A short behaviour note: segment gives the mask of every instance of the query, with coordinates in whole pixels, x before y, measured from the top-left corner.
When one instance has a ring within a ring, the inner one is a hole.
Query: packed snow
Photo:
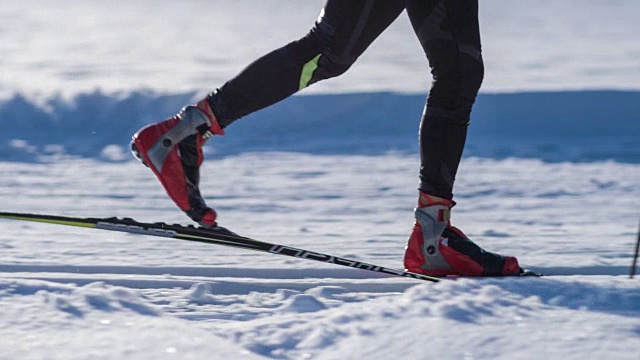
[[[640,359],[640,285],[628,276],[640,217],[640,103],[638,3],[631,0],[542,2],[481,0],[481,16],[487,73],[484,90],[475,107],[468,144],[456,182],[453,222],[486,249],[517,256],[523,266],[547,275],[541,278],[446,279],[434,284],[280,256],[171,239],[0,219],[0,359],[592,359]],[[253,58],[305,33],[318,14],[323,1],[267,0],[219,1],[0,1],[0,26],[3,72],[0,82],[0,211],[91,217],[130,217],[147,222],[189,223],[171,202],[151,173],[128,155],[128,139],[137,128],[175,113],[180,107],[218,86]],[[207,145],[202,188],[207,201],[218,210],[221,224],[241,234],[259,239],[400,269],[417,193],[417,128],[429,79],[425,60],[403,14],[347,74],[239,121]]]

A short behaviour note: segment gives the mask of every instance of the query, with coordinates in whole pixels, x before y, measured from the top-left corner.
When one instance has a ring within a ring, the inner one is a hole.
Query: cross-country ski
[[[274,244],[256,240],[238,235],[222,227],[211,229],[198,228],[191,226],[184,226],[176,224],[156,223],[141,223],[129,218],[122,219],[114,218],[85,218],[36,214],[27,214],[0,212],[0,219],[7,219],[28,221],[60,225],[90,228],[162,237],[174,238],[187,241],[192,241],[256,251],[327,263],[395,276],[412,278],[426,281],[437,282],[437,278],[405,271],[397,270],[331,255],[278,244]],[[527,271],[527,275],[534,274]]]

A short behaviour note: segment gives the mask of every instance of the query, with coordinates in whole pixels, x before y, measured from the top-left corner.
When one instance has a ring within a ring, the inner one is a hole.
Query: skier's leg
[[[206,205],[199,189],[200,166],[203,160],[202,146],[210,136],[224,134],[224,128],[240,117],[258,110],[281,100],[315,82],[344,73],[371,43],[404,9],[404,0],[328,0],[318,20],[310,32],[304,37],[266,55],[257,60],[219,89],[194,105],[185,107],[179,114],[164,121],[150,125],[138,131],[133,137],[132,150],[154,173],[174,202],[191,218],[204,226],[216,227],[216,212]]]
[[[219,122],[223,128],[239,118],[275,103],[316,82],[343,74],[378,36],[397,18],[404,8],[404,0],[328,0],[325,5],[316,23],[307,35],[265,55],[252,63],[241,72],[207,97]]]
[[[478,1],[434,0],[408,0],[407,11],[413,27],[428,58],[433,80],[420,127],[421,169],[420,197],[416,211],[416,222],[405,253],[405,267],[410,270],[432,275],[463,275],[478,276],[515,275],[520,271],[517,260],[512,257],[505,257],[485,251],[472,242],[458,229],[450,225],[450,208],[455,204],[452,200],[452,189],[464,146],[472,107],[482,82],[484,71],[481,50],[478,17]]]
[[[422,163],[420,173],[422,191],[446,199],[451,199],[453,185],[465,142],[472,107],[484,77],[484,67],[482,58],[478,20],[478,1],[430,0],[412,0],[407,2],[407,10],[413,27],[428,58],[433,80],[422,119],[420,131],[420,140]]]

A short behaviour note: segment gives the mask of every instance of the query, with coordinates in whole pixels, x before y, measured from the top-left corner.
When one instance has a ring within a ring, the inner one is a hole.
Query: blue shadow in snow
[[[480,94],[474,109],[465,155],[500,159],[510,157],[533,158],[551,162],[565,161],[582,162],[609,160],[640,164],[640,91],[569,91],[504,94]],[[358,93],[349,94],[294,96],[236,122],[227,129],[228,136],[215,138],[210,145],[218,157],[246,152],[285,151],[319,154],[377,155],[392,152],[416,154],[418,150],[418,127],[426,96],[389,93]],[[183,106],[191,102],[194,94],[161,94],[138,92],[123,96],[109,95],[97,91],[79,95],[71,101],[55,98],[49,99],[44,107],[36,105],[20,94],[0,103],[0,161],[38,161],[44,157],[58,153],[106,160],[103,151],[108,145],[116,145],[126,152],[131,135],[140,127],[175,114]]]

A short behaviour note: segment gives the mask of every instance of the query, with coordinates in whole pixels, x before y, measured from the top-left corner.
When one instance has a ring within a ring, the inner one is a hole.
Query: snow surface
[[[414,280],[387,278],[365,272],[272,255],[143,236],[1,220],[0,308],[2,312],[0,339],[6,358],[250,358],[248,352],[256,358],[387,358],[400,355],[406,358],[595,358],[636,359],[640,338],[640,291],[637,280],[627,280],[640,196],[639,165],[606,162],[549,164],[537,160],[468,158],[463,162],[454,220],[484,247],[520,257],[522,264],[551,276],[539,279],[462,279],[424,284]],[[363,156],[329,156],[294,153],[247,153],[206,162],[204,179],[207,198],[220,211],[222,223],[247,235],[270,241],[343,256],[398,268],[411,222],[411,207],[415,199],[413,175],[418,159],[403,155]],[[145,168],[135,163],[106,163],[90,159],[41,163],[0,163],[0,171],[5,175],[0,181],[0,204],[13,211],[90,216],[132,216],[144,221],[186,222]]]
[[[548,275],[542,278],[448,279],[436,284],[265,254],[168,239],[0,219],[0,359],[541,359],[640,359],[640,285],[627,277],[640,214],[640,103],[638,1],[484,1],[480,3],[487,74],[483,94],[479,97],[457,183],[453,222],[486,249],[517,256],[523,265]],[[148,170],[130,159],[127,140],[138,127],[167,116],[228,78],[257,56],[307,32],[323,1],[266,0],[240,1],[0,1],[1,66],[0,97],[0,211],[105,217],[130,217],[149,222],[187,223]],[[418,167],[417,127],[429,78],[415,75],[426,64],[404,14],[343,77],[320,85],[228,127],[228,135],[208,144],[202,187],[208,202],[219,211],[221,224],[258,239],[399,268],[415,205]]]

